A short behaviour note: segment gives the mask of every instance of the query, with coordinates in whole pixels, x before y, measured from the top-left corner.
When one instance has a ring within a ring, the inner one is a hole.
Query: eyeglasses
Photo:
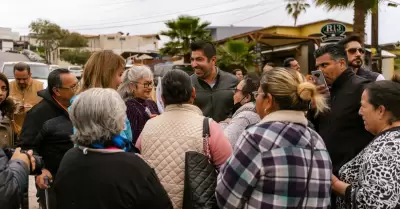
[[[153,87],[154,83],[153,85],[153,82],[149,82],[143,83],[135,82],[135,83],[143,85],[145,89],[146,88]]]
[[[365,49],[363,48],[351,48],[346,51],[349,52],[351,54],[355,54],[357,51],[361,54],[365,54]]]
[[[253,97],[256,98],[260,95],[264,95],[264,93],[256,91],[252,92]]]
[[[234,92],[235,94],[242,91],[242,90],[236,88],[235,90],[234,88]]]
[[[69,87],[59,87],[57,88],[70,90],[72,91],[75,92],[78,90],[79,86],[78,84],[73,85],[75,86]]]

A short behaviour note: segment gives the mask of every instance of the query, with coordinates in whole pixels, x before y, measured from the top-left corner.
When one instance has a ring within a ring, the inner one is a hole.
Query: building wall
[[[394,73],[394,68],[395,62],[394,58],[384,58],[382,61],[382,74],[385,78],[387,80],[391,79]]]
[[[234,26],[230,27],[224,26],[220,26],[222,27],[210,27],[208,28],[211,32],[212,39],[215,41],[227,38],[233,36],[245,33],[256,30],[261,29],[261,27],[236,27]]]
[[[0,39],[6,39],[16,41],[20,40],[19,39],[19,33],[17,32],[12,32],[12,29],[10,28],[6,28],[0,27]]]
[[[13,42],[11,41],[0,40],[1,44],[0,43],[1,49],[1,51],[6,52],[4,51],[11,50],[12,50],[14,46]]]

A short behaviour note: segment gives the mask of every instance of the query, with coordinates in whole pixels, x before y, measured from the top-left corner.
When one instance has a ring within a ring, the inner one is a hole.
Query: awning
[[[232,37],[217,41],[217,44],[222,44],[231,39],[236,40],[240,39],[241,40],[246,40],[250,42],[257,42],[265,45],[266,46],[270,48],[282,46],[292,45],[297,44],[297,45],[308,41],[312,41],[317,44],[319,44],[320,40],[319,38],[314,37],[294,36],[292,35],[274,34],[263,32],[262,29],[238,35]]]
[[[263,54],[273,53],[274,52],[289,51],[297,49],[297,48],[301,46],[299,45],[291,45],[289,46],[275,47],[271,50],[267,50],[260,52]]]
[[[382,55],[382,58],[394,58],[398,57],[396,55],[389,52],[385,50],[383,50],[381,51]],[[371,49],[367,48],[366,51],[371,52]]]

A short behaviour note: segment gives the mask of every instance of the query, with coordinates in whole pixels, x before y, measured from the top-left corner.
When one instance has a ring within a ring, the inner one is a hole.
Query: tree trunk
[[[353,32],[361,38],[362,44],[363,46],[365,43],[365,35],[366,19],[368,11],[366,7],[364,1],[366,0],[355,0],[354,3],[354,15]]]

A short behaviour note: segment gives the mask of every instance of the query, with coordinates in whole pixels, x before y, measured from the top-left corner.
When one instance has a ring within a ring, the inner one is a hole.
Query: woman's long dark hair
[[[10,89],[9,87],[9,83],[7,77],[2,73],[0,73],[0,80],[4,82],[6,86],[7,91],[5,99],[0,105],[0,109],[2,117],[6,116],[11,119],[12,119],[15,110],[15,106],[13,100],[10,98],[8,98]]]

